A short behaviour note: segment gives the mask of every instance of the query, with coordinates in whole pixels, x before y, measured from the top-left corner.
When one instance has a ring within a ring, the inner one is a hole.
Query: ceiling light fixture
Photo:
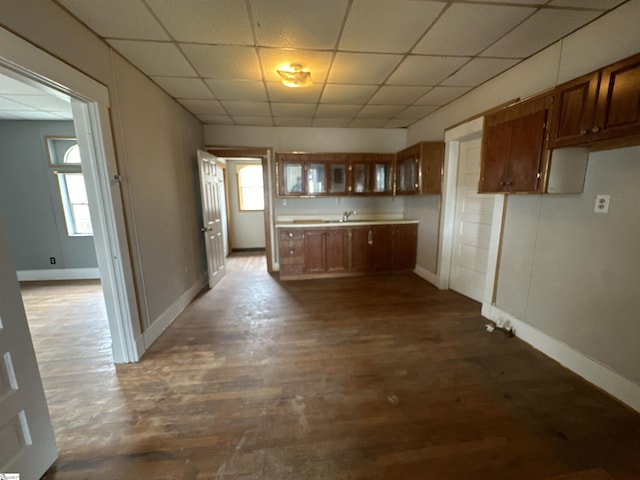
[[[280,78],[283,85],[293,88],[307,87],[312,85],[311,75],[309,71],[303,70],[303,66],[294,62],[287,67],[275,69]]]

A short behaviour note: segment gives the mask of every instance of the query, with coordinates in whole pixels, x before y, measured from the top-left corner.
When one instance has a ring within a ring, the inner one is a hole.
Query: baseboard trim
[[[482,316],[499,323],[508,321],[514,327],[516,336],[578,375],[640,413],[640,386],[634,383],[607,367],[551,336],[495,306],[482,304]]]
[[[422,278],[436,287],[436,288],[441,289],[439,285],[439,277],[423,267],[417,265],[413,271],[415,274]]]
[[[19,281],[46,281],[69,280],[96,279],[100,279],[100,274],[98,268],[73,268],[71,269],[58,269],[36,270],[21,270],[17,271],[17,277]]]
[[[197,281],[184,293],[148,327],[142,334],[144,346],[144,351],[148,350],[150,347],[173,322],[191,302],[197,295],[207,284],[208,278],[206,274]]]

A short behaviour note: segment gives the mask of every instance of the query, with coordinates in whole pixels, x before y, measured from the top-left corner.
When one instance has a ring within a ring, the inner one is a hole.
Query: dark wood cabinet
[[[399,152],[396,156],[396,195],[432,194],[441,194],[442,170],[444,159],[444,142],[421,142]]]
[[[417,246],[417,224],[388,224],[334,227],[292,228],[278,228],[280,267],[280,278],[284,280],[298,278],[313,278],[331,275],[335,276],[396,271],[410,271],[415,267]]]
[[[366,154],[352,154],[349,168],[351,173],[351,182],[348,191],[355,195],[361,194],[370,195],[393,195],[393,170],[395,154],[387,154],[365,153]]]
[[[314,229],[306,230],[304,236],[305,274],[332,273],[343,273],[348,270],[347,230],[343,228],[335,228],[333,229]]]
[[[602,69],[558,86],[554,90],[554,110],[550,132],[550,149],[569,146],[588,146],[598,142],[620,138],[640,135],[640,55],[636,55]]]
[[[397,225],[392,227],[393,232],[392,247],[392,269],[397,271],[406,270],[413,270],[416,264],[417,250],[418,224],[406,224],[404,225]]]
[[[545,178],[549,157],[545,134],[552,98],[548,94],[512,106],[489,115],[485,119],[482,147],[480,180],[478,189],[479,193],[540,193],[544,190]]]

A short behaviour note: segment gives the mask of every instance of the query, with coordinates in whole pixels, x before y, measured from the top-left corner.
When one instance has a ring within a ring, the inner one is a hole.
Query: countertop
[[[327,220],[305,219],[299,219],[301,220],[279,221],[275,224],[275,228],[310,228],[343,227],[357,226],[374,225],[416,224],[420,222],[418,220],[410,219],[358,219],[350,220],[346,222],[342,222],[338,220]]]

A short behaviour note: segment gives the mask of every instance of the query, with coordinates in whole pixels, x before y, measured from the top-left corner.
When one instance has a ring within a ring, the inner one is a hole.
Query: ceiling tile
[[[472,87],[449,87],[437,86],[432,89],[425,95],[416,102],[416,105],[432,105],[441,106],[451,101],[469,91]]]
[[[376,92],[377,86],[355,85],[326,84],[321,99],[321,103],[334,104],[348,104],[352,105],[359,104],[364,104]]]
[[[289,66],[296,63],[302,65],[303,69],[311,72],[311,78],[314,83],[321,83],[325,82],[330,64],[334,53],[323,51],[292,49],[262,48],[258,49],[266,81],[280,81],[280,78],[276,72],[276,69]]]
[[[126,58],[137,66],[145,73],[150,76],[175,76],[196,77],[196,73],[176,46],[170,43],[122,40],[109,40],[109,43]]]
[[[543,9],[531,17],[482,53],[482,56],[499,57],[526,58],[563,37],[582,25],[588,22],[600,14],[599,12],[591,11],[563,10]]]
[[[231,101],[221,101],[228,113],[235,117],[239,115],[244,116],[271,116],[271,111],[268,103],[264,102]]]
[[[256,81],[228,80],[215,80],[207,79],[206,82],[212,90],[217,98],[221,100],[238,100],[263,102],[267,100],[264,84]]]
[[[60,0],[60,3],[68,9],[102,37],[111,38],[153,40],[169,40],[171,39],[141,0]]]
[[[274,124],[277,126],[302,127],[308,127],[312,126],[312,118],[294,117],[274,117]]]
[[[545,3],[548,0],[509,0],[506,2],[500,2],[502,3],[506,3],[522,5],[527,5],[538,6]],[[492,3],[490,4],[501,3],[494,0],[473,0],[477,3]]]
[[[214,43],[249,45],[253,43],[253,37],[245,2],[236,0],[179,0],[146,0],[147,3],[175,40],[181,42]]]
[[[195,114],[205,114],[222,115],[226,114],[219,101],[215,100],[200,100],[180,99],[179,102],[189,110]]]
[[[578,8],[587,8],[600,9],[605,10],[614,8],[624,2],[626,0],[553,0],[548,4],[551,6],[558,6]]]
[[[316,119],[319,118],[331,118],[335,119],[340,118],[344,119],[346,118],[350,119],[356,116],[361,109],[362,109],[362,105],[344,105],[324,104],[320,104],[317,109],[315,115]]]
[[[391,120],[385,124],[383,128],[405,128],[411,125],[415,120],[413,119],[407,119],[397,118]]]
[[[317,117],[313,120],[312,125],[313,127],[332,128],[344,128],[348,127],[351,121],[351,117],[345,118],[319,118]]]
[[[227,125],[233,125],[234,123],[233,119],[230,116],[226,115],[199,114],[198,114],[197,117],[203,122],[208,124]]]
[[[357,118],[385,118],[387,119],[395,116],[404,110],[406,106],[386,105],[365,105],[362,109],[358,114]]]
[[[489,46],[526,18],[535,12],[534,8],[468,4],[452,4],[437,22],[427,33],[416,47],[413,53],[444,55],[475,55]]]
[[[329,83],[356,84],[367,85],[378,84],[383,82],[400,62],[404,58],[400,55],[379,54],[349,53],[338,52],[335,57],[328,79]]]
[[[371,99],[368,103],[379,105],[411,105],[419,98],[425,94],[431,87],[405,86],[382,86]]]
[[[293,88],[284,86],[281,82],[267,82],[267,88],[271,102],[297,102],[305,104],[316,104],[320,97],[322,90],[322,85],[312,85],[308,87],[300,88]]]
[[[32,110],[36,110],[32,107],[30,107],[5,97],[0,97],[0,109],[5,110],[25,111]]]
[[[350,122],[349,127],[356,128],[383,128],[386,123],[387,123],[388,119],[382,118],[356,118]]]
[[[348,0],[250,0],[257,39],[257,45],[264,46],[321,49],[331,49],[335,47],[346,10]]]
[[[198,78],[168,77],[160,77],[156,76],[151,79],[158,84],[162,88],[170,95],[175,98],[190,99],[213,99],[214,97],[202,79]]]
[[[451,57],[417,56],[413,55],[406,58],[388,80],[386,84],[407,85],[416,85],[433,86],[438,84],[445,78],[449,76],[470,59],[463,57]]]
[[[519,61],[515,59],[475,58],[465,65],[453,75],[442,82],[442,86],[463,86],[474,87],[480,84],[506,70],[517,63]]]
[[[273,119],[269,116],[250,116],[234,115],[234,119],[238,124],[243,125],[269,126],[273,126]]]
[[[397,118],[408,119],[412,119],[416,120],[422,118],[427,115],[431,113],[439,108],[438,106],[410,106],[405,109],[395,117]]]
[[[71,107],[70,103],[55,97],[39,94],[41,95],[15,95],[5,96],[5,98],[12,101],[23,105],[22,109],[27,109],[31,108],[51,112],[71,112]]]
[[[271,106],[274,117],[313,117],[316,109],[316,105],[307,104],[285,103],[272,103],[272,106]]]
[[[223,46],[203,45],[181,44],[181,47],[187,57],[198,71],[201,76],[212,79],[238,79],[259,81],[262,80],[256,49],[253,47],[237,46]]]
[[[437,17],[447,3],[424,1],[415,1],[391,2],[387,0],[354,0],[347,19],[341,38],[339,48],[343,50],[371,52],[407,53]]]

